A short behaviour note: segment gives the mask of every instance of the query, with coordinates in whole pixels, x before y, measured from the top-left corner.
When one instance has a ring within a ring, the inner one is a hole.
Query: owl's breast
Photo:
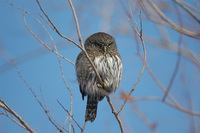
[[[94,62],[95,67],[96,65],[97,70],[99,73],[102,79],[102,81],[106,83],[108,87],[109,90],[107,91],[113,92],[118,88],[121,80],[122,75],[123,67],[122,63],[121,58],[116,55],[114,56],[106,55],[108,56],[101,56],[95,57]]]

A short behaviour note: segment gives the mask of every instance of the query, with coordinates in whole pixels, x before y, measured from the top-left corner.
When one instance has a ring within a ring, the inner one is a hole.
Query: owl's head
[[[115,50],[117,50],[117,48],[115,40],[112,36],[106,33],[101,32],[97,32],[99,33],[96,33],[87,38],[85,42],[85,49],[88,50],[94,50],[104,53],[109,53]]]

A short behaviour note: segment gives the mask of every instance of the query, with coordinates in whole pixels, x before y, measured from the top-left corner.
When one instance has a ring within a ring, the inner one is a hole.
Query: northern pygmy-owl
[[[108,93],[108,94],[116,91],[116,90],[119,86],[121,79],[123,70],[123,66],[122,61],[117,49],[116,43],[114,38],[108,34],[101,32],[99,32],[94,34],[87,38],[84,45],[87,52],[90,58],[93,62],[103,82],[102,86],[91,65],[89,61],[83,52],[80,52],[80,53],[77,58],[76,63],[76,72],[77,78],[82,96],[83,101],[84,100],[84,96],[87,96],[87,105],[85,115],[85,121],[91,120],[89,121],[93,122],[95,120],[97,111],[97,107],[98,101],[100,101],[105,97],[105,93],[104,92]],[[103,89],[104,91],[100,90]]]

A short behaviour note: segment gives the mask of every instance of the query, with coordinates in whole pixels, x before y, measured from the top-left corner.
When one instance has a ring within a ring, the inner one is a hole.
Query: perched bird
[[[87,38],[84,45],[87,52],[89,56],[96,68],[100,76],[103,83],[103,86],[100,82],[89,61],[83,52],[82,50],[78,56],[76,62],[76,72],[77,78],[79,85],[80,91],[82,95],[82,99],[84,100],[84,97],[87,96],[87,105],[85,115],[85,121],[91,120],[89,121],[93,122],[95,120],[97,111],[97,107],[98,101],[100,101],[105,97],[106,93],[108,94],[116,91],[116,90],[119,86],[121,79],[123,70],[123,66],[122,62],[121,57],[118,52],[116,43],[114,38],[110,35],[106,33],[100,32],[94,34]]]

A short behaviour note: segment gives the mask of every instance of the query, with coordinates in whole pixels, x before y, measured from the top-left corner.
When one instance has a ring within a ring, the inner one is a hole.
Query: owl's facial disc
[[[96,42],[95,45],[97,47],[102,51],[105,53],[107,53],[107,52],[111,46],[112,44],[113,43],[108,44],[104,44]]]

